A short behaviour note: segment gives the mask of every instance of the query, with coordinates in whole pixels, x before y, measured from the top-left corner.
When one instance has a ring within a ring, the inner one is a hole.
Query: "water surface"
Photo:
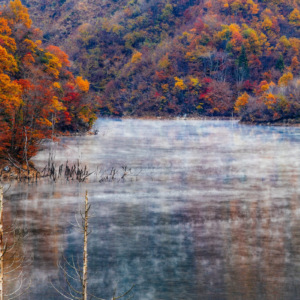
[[[266,127],[240,125],[234,121],[177,121],[107,120],[99,119],[96,126],[99,130],[98,136],[74,137],[62,138],[52,151],[57,162],[74,161],[78,159],[90,169],[95,171],[87,183],[69,182],[63,180],[53,183],[46,180],[37,184],[15,184],[7,193],[7,214],[28,228],[29,234],[24,246],[35,258],[30,270],[34,286],[27,299],[59,299],[59,295],[49,286],[49,278],[53,280],[59,276],[56,264],[63,254],[67,257],[76,256],[81,254],[82,236],[73,228],[74,216],[83,201],[85,190],[89,193],[93,216],[90,223],[92,231],[89,241],[89,287],[93,294],[109,300],[115,287],[121,293],[135,284],[133,298],[143,300],[196,299],[300,299],[300,128]],[[45,149],[35,159],[36,165],[43,166],[48,158],[49,149]],[[110,173],[112,168],[116,169],[116,180],[100,181],[104,176]],[[121,180],[125,166],[128,174]]]

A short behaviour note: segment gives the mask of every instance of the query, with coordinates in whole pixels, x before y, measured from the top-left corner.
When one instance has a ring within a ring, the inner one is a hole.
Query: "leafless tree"
[[[13,225],[9,228],[4,228],[3,211],[4,207],[3,188],[4,187],[0,186],[0,300],[12,300],[20,297],[26,293],[30,287],[31,283],[30,278],[24,274],[24,269],[28,264],[29,260],[25,258],[25,257],[18,247],[21,241],[24,236],[24,231],[17,228]],[[13,283],[13,290],[6,290],[6,283]]]
[[[89,220],[90,216],[89,214],[91,206],[88,200],[88,194],[86,191],[84,207],[83,211],[80,211],[80,221],[75,216],[76,224],[72,224],[83,234],[83,251],[82,260],[81,264],[78,258],[75,261],[74,257],[68,259],[63,255],[62,262],[58,262],[58,266],[65,280],[66,288],[57,287],[51,282],[52,287],[62,296],[66,299],[73,300],[84,300],[91,299],[106,300],[91,294],[88,290],[88,237],[91,232],[89,230]],[[129,290],[120,296],[116,296],[116,289],[113,294],[112,300],[116,300],[128,296],[127,300],[131,299],[130,294],[134,286],[132,286]]]

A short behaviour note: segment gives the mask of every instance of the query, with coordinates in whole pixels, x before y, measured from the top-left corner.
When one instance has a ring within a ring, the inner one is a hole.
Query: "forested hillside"
[[[102,112],[107,114],[162,115],[202,114],[209,115],[229,115],[233,113],[241,113],[249,119],[266,119],[295,118],[299,113],[299,83],[297,79],[299,72],[300,24],[299,1],[293,0],[260,1],[248,0],[150,1],[126,1],[98,0],[88,1],[62,0],[60,1],[29,1],[25,2],[32,13],[35,21],[44,31],[44,41],[49,42],[54,41],[66,50],[74,63],[74,71],[85,75],[91,83],[92,89],[100,94],[102,101]]]
[[[41,141],[47,138],[54,138],[57,132],[68,131],[81,131],[88,130],[96,118],[95,113],[95,101],[92,102],[89,93],[89,82],[80,76],[74,77],[69,70],[70,64],[67,54],[55,45],[42,46],[42,34],[39,29],[32,27],[32,23],[27,10],[19,0],[14,0],[0,10],[0,137],[0,160],[5,159],[16,165],[26,163],[28,168],[28,161],[39,149]]]
[[[299,118],[299,104],[300,84],[298,78],[299,74],[300,26],[300,2],[296,0],[163,0],[133,0],[129,1],[97,0],[68,0],[52,1],[24,0],[33,18],[35,24],[43,29],[43,43],[54,43],[67,52],[72,62],[72,69],[75,73],[84,75],[91,82],[91,87],[100,97],[101,113],[110,115],[157,116],[199,115],[222,116],[241,115],[245,121],[271,121]]]

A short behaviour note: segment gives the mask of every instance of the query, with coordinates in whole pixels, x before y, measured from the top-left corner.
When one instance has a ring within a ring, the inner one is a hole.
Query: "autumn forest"
[[[0,118],[1,125],[0,146],[0,157],[15,163],[26,163],[37,151],[42,140],[56,137],[59,133],[88,131],[98,116],[167,117],[190,116],[237,117],[246,122],[275,123],[285,121],[294,123],[299,122],[300,114],[300,3],[296,0],[198,0],[174,0],[88,1],[24,1],[16,0],[2,5],[0,20]]]
[[[300,300],[300,54],[300,0],[0,0],[0,300],[51,300],[55,299],[86,300],[90,299],[191,300],[271,299]]]

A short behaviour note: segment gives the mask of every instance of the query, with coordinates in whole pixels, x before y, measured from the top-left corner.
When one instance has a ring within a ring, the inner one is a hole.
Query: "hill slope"
[[[74,71],[88,78],[94,91],[100,94],[102,101],[102,113],[136,115],[175,115],[186,114],[227,115],[238,113],[248,120],[271,120],[299,117],[299,80],[300,20],[299,1],[295,0],[197,0],[140,0],[122,1],[78,0],[42,1],[33,0],[24,2],[29,8],[35,24],[44,30],[44,43],[50,42],[61,46],[71,57]]]
[[[53,138],[57,132],[73,131],[87,131],[96,119],[94,103],[90,101],[89,90],[89,82],[80,76],[76,77],[69,71],[70,64],[67,54],[56,46],[50,45],[46,47],[41,47],[41,30],[32,27],[32,22],[26,8],[21,4],[20,0],[16,0],[0,10],[0,146],[0,161],[5,160],[16,166],[26,163],[27,171],[29,167],[28,160],[35,155],[40,148],[41,141],[48,138]]]

